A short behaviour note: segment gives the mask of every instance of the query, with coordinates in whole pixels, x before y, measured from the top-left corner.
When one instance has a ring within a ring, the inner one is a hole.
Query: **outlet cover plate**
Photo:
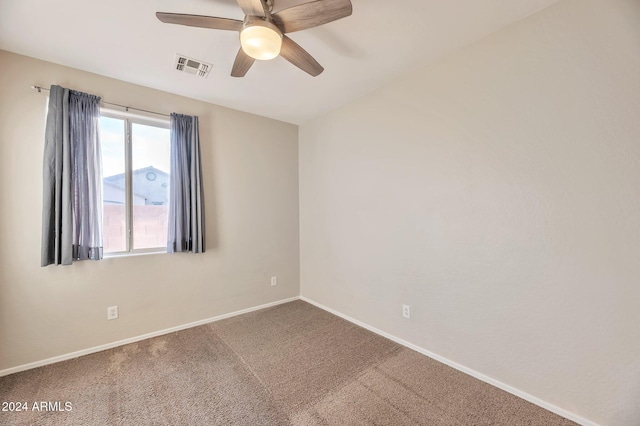
[[[117,319],[118,317],[118,306],[112,306],[107,308],[107,319],[110,320]]]
[[[404,318],[409,319],[410,319],[411,315],[411,310],[410,305],[402,305],[402,314]]]

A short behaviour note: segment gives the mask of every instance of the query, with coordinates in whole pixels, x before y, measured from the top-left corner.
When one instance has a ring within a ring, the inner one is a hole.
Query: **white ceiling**
[[[281,58],[270,61],[257,61],[244,78],[233,78],[229,76],[239,45],[238,34],[234,32],[195,28],[160,23],[155,17],[155,11],[197,14],[242,19],[243,15],[235,0],[0,0],[0,49],[6,50],[157,89],[292,123],[298,124],[336,108],[380,86],[385,82],[410,70],[429,63],[458,48],[475,41],[550,5],[559,0],[406,0],[402,1],[352,0],[354,15],[319,27],[294,33],[289,36],[315,57],[325,68],[324,73],[314,79]],[[207,80],[173,70],[173,61],[176,52],[214,65]],[[308,1],[304,0],[275,0],[274,11]]]

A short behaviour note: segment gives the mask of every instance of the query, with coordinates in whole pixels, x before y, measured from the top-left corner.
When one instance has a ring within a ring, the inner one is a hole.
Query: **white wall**
[[[640,425],[640,137],[640,2],[629,0],[565,0],[428,67],[421,69],[300,128],[301,294],[306,297],[592,421],[607,425]],[[401,318],[401,303],[412,305],[412,320]]]
[[[140,335],[299,295],[298,174],[297,126],[292,125],[208,104],[37,60],[0,51],[0,370]],[[45,86],[56,84],[100,95],[107,101],[163,112],[177,112],[199,116],[207,230],[207,251],[204,255],[183,254],[171,255],[165,254],[109,259],[98,262],[81,262],[65,267],[40,267],[42,184],[42,160],[46,97],[29,88],[33,84]],[[120,319],[106,321],[106,307],[119,305]],[[270,287],[270,276],[278,276],[278,286]]]

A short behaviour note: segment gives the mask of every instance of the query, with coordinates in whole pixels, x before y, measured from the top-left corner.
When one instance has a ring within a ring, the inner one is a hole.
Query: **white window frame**
[[[148,254],[167,253],[166,246],[162,247],[141,249],[134,249],[133,216],[132,150],[132,124],[139,124],[161,128],[170,129],[170,117],[162,118],[126,111],[122,111],[106,108],[101,108],[100,115],[105,117],[122,120],[124,121],[125,145],[124,151],[125,159],[125,200],[126,236],[126,251],[104,253],[103,257],[119,257]]]

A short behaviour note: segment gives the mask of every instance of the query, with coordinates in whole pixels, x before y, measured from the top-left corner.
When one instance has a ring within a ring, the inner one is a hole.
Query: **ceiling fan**
[[[239,31],[241,46],[237,54],[231,73],[232,77],[243,77],[256,60],[268,60],[280,56],[314,77],[323,72],[324,68],[307,52],[284,34],[316,27],[351,15],[352,5],[350,0],[317,0],[287,8],[273,14],[273,0],[236,0],[245,15],[244,21],[224,18],[198,15],[157,12],[156,16],[161,22],[189,26],[232,31]]]

